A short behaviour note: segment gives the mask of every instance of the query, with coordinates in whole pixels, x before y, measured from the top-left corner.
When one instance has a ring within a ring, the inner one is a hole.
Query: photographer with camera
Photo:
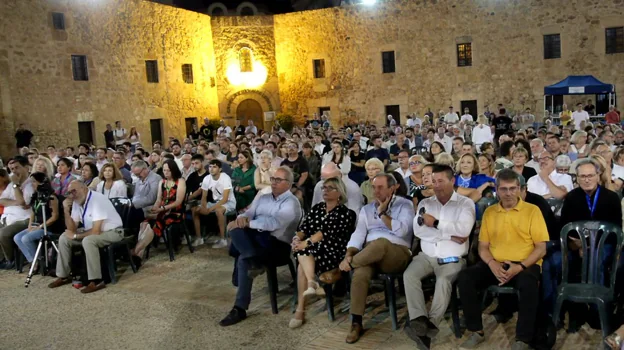
[[[33,263],[35,256],[38,241],[43,237],[44,231],[43,210],[45,210],[46,223],[46,228],[48,232],[61,233],[64,229],[64,225],[60,218],[60,203],[51,186],[50,181],[46,173],[40,172],[36,172],[30,175],[32,187],[35,192],[32,197],[31,202],[32,211],[27,229],[23,230],[14,237],[14,241],[27,259],[29,263]]]

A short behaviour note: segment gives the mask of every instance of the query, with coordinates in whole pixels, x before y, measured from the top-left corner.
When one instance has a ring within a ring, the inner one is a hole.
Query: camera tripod
[[[53,241],[48,233],[47,228],[47,224],[46,211],[45,204],[42,204],[41,206],[43,222],[43,226],[44,234],[40,240],[28,274],[24,283],[24,287],[28,288],[32,278],[34,271],[35,265],[39,258],[39,255],[42,254],[45,262],[44,266],[41,266],[44,272],[48,267],[49,263],[47,251],[48,251],[48,244],[49,242],[56,251],[58,256],[59,251],[56,245]],[[42,202],[47,204],[47,200]]]

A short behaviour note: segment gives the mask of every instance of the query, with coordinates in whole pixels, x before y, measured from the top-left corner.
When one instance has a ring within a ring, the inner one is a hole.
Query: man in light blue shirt
[[[356,229],[347,245],[347,250],[345,258],[339,266],[342,271],[353,271],[351,287],[351,305],[352,325],[346,339],[346,343],[355,343],[360,337],[363,331],[362,318],[366,305],[366,300],[370,281],[375,272],[390,273],[399,273],[404,271],[411,258],[411,244],[414,210],[412,202],[405,198],[394,195],[397,180],[391,175],[382,173],[375,177],[372,184],[376,200],[362,208],[359,215]]]
[[[275,262],[281,262],[290,259],[291,249],[290,244],[302,216],[301,207],[299,201],[290,190],[294,181],[294,176],[290,168],[284,166],[278,168],[270,179],[272,192],[261,196],[255,199],[248,210],[227,226],[232,240],[231,253],[236,258],[233,279],[238,288],[234,306],[228,315],[219,323],[223,327],[233,325],[245,319],[247,310],[251,301],[251,294],[253,279],[265,271],[262,264],[268,260]]]

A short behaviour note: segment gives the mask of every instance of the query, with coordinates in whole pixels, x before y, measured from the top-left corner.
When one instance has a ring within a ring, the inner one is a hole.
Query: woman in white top
[[[136,131],[136,127],[132,126],[129,133],[129,143],[130,141],[132,145],[135,145],[140,143],[140,134]]]
[[[255,187],[258,191],[256,196],[257,197],[263,194],[271,193],[271,183],[270,178],[273,176],[275,169],[272,165],[273,157],[272,152],[268,150],[263,150],[260,154],[260,160],[258,166],[255,171],[254,176],[254,183]]]
[[[570,139],[570,148],[569,146],[570,153],[574,153],[577,154],[576,159],[586,157],[588,149],[587,144],[587,132],[578,130],[572,135]]]
[[[478,125],[473,128],[472,133],[472,141],[476,148],[476,149],[480,149],[481,145],[486,142],[492,142],[493,136],[491,129],[487,124],[488,122],[487,118],[482,114],[478,116],[477,121]]]
[[[106,163],[102,168],[99,176],[101,181],[97,186],[97,192],[104,194],[108,198],[127,198],[127,188],[124,180],[122,175],[120,171],[115,165],[111,163]]]
[[[322,166],[330,162],[334,162],[341,171],[342,175],[348,175],[351,169],[351,160],[349,156],[345,154],[344,147],[342,143],[338,141],[334,141],[331,145],[332,150],[324,155],[322,161]]]

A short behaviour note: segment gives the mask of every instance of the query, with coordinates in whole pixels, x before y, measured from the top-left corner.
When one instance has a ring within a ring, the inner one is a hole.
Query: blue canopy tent
[[[546,110],[546,102],[547,96],[551,96],[553,108],[554,110],[554,95],[574,95],[597,94],[609,94],[609,105],[615,105],[615,96],[614,98],[615,88],[613,84],[606,84],[600,81],[591,75],[584,75],[582,76],[569,76],[563,80],[557,83],[544,88],[544,110]]]

